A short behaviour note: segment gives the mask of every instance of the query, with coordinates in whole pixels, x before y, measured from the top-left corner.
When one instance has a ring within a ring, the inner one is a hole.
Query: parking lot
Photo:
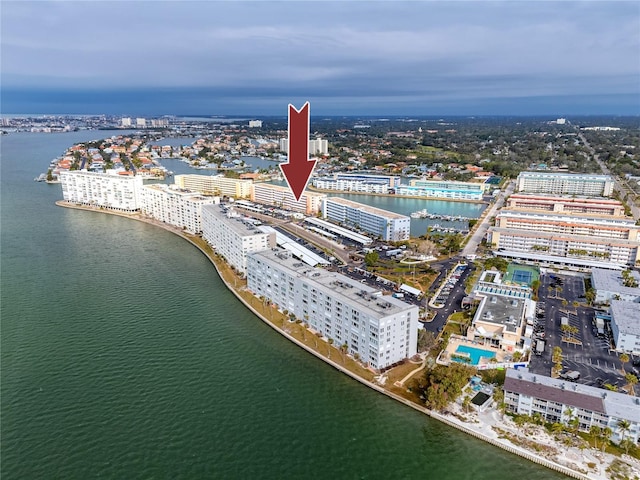
[[[542,275],[540,279],[539,298],[536,322],[534,326],[534,339],[545,339],[545,351],[539,355],[533,355],[530,364],[530,371],[550,376],[553,365],[551,359],[553,348],[559,345],[563,354],[563,372],[576,371],[580,373],[579,383],[600,387],[606,384],[623,387],[626,383],[618,353],[611,349],[610,334],[607,328],[599,336],[595,323],[596,309],[584,305],[584,279],[579,276],[548,273]],[[563,319],[566,324],[576,328],[577,332],[568,335],[561,330]],[[633,373],[633,366],[631,362],[625,366],[627,372]],[[578,307],[573,303],[578,302]]]

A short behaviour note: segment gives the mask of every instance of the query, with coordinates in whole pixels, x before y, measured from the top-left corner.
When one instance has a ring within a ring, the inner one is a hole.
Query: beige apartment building
[[[221,175],[208,175],[186,174],[184,175],[177,175],[174,180],[175,184],[181,188],[190,190],[200,192],[206,195],[214,195],[231,197],[236,198],[250,198],[253,184],[252,180],[244,180],[225,177]]]
[[[326,194],[316,193],[305,190],[297,201],[289,187],[263,183],[258,183],[253,185],[251,201],[262,204],[291,211],[303,213],[307,215],[315,215],[321,211],[322,203],[327,196]]]
[[[620,201],[611,199],[599,198],[575,197],[566,197],[545,195],[525,194],[513,194],[508,199],[505,206],[510,209],[540,211],[571,214],[602,215],[620,217],[624,216],[624,206]]]

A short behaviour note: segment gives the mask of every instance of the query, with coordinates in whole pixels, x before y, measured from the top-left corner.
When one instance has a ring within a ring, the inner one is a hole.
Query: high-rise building
[[[262,126],[262,121],[260,120],[250,120],[248,125],[250,129],[251,128],[261,128]]]
[[[140,204],[142,213],[165,223],[175,226],[196,235],[202,231],[202,206],[219,203],[219,197],[206,196],[179,188],[175,185],[153,184],[144,186],[140,189]]]
[[[341,274],[309,266],[295,259],[287,251],[278,249],[249,254],[247,268],[247,286],[256,296],[263,296],[277,305],[279,309],[286,310],[305,322],[313,329],[329,339],[337,346],[345,345],[349,354],[355,355],[375,369],[384,369],[417,353],[418,307],[405,303]]]
[[[399,195],[439,198],[446,198],[466,200],[481,200],[485,189],[485,183],[436,180],[411,180],[409,185],[400,185],[395,192]]]
[[[136,127],[141,128],[146,128],[146,119],[144,118],[136,118]]]
[[[109,173],[98,173],[74,170],[76,171],[61,171],[59,175],[63,193],[64,200],[72,203],[103,208],[126,213],[132,213],[140,211],[140,193],[143,183],[142,177]]]
[[[234,268],[244,276],[247,270],[247,256],[251,253],[276,247],[276,234],[263,232],[255,228],[254,224],[250,220],[235,212],[233,208],[228,208],[221,205],[209,205],[202,208],[202,224],[203,238]]]
[[[132,123],[132,122],[131,118],[127,117],[125,117],[121,119],[121,126],[124,127],[131,127]]]
[[[517,178],[517,190],[521,192],[538,193],[544,193],[558,195],[574,195],[597,196],[610,197],[613,192],[614,183],[612,178],[607,175],[585,174],[555,173],[549,172],[521,172]]]

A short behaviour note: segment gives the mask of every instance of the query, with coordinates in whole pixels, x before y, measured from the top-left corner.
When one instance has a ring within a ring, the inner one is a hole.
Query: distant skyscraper
[[[249,123],[249,128],[261,128],[262,126],[262,121],[260,120],[250,120]]]
[[[146,119],[144,118],[136,118],[136,126],[140,128],[146,128]]]
[[[130,127],[132,124],[131,118],[127,117],[125,117],[121,119],[121,126],[124,127]]]

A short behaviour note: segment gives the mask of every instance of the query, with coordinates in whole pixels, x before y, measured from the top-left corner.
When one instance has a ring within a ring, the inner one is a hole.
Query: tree
[[[627,383],[628,392],[630,395],[634,395],[634,388],[637,383],[638,383],[638,379],[635,375],[630,373],[626,373],[625,375],[625,379]]]
[[[465,413],[469,413],[469,409],[471,404],[471,400],[469,396],[467,395],[463,397],[462,404],[462,408],[464,409]]]
[[[340,351],[342,355],[343,364],[345,364],[346,359],[345,356],[348,350],[348,347],[347,343],[343,343],[340,347]]]
[[[46,180],[49,181],[53,181],[54,177],[53,179],[52,169],[50,167],[47,172]]]
[[[629,421],[624,419],[622,419],[617,422],[616,427],[619,432],[620,432],[621,439],[619,443],[621,444],[625,439],[626,438],[626,434],[629,433],[631,425]],[[628,454],[628,450],[627,448],[627,452]]]
[[[623,352],[620,356],[620,360],[622,364],[622,372],[624,375],[625,371],[624,365],[629,362],[630,359],[628,354],[624,353]]]
[[[334,341],[332,338],[329,338],[328,341],[328,357],[330,360],[331,346],[333,345]]]
[[[593,438],[594,442],[594,448],[597,449],[598,447],[597,441],[600,439],[603,433],[602,428],[596,425],[592,425],[590,428],[589,433],[592,438]]]
[[[516,362],[520,361],[522,357],[522,353],[518,351],[516,351],[512,356],[513,361]]]
[[[610,427],[606,427],[602,429],[601,440],[602,440],[601,449],[602,453],[604,453],[606,447],[609,443],[613,432],[611,428]]]
[[[368,267],[372,267],[377,263],[379,259],[379,255],[377,251],[373,251],[367,253],[364,258],[365,262],[365,263]]]
[[[418,347],[418,352],[423,352],[431,350],[437,343],[435,334],[432,332],[425,329],[418,329],[418,339],[417,343]]]

